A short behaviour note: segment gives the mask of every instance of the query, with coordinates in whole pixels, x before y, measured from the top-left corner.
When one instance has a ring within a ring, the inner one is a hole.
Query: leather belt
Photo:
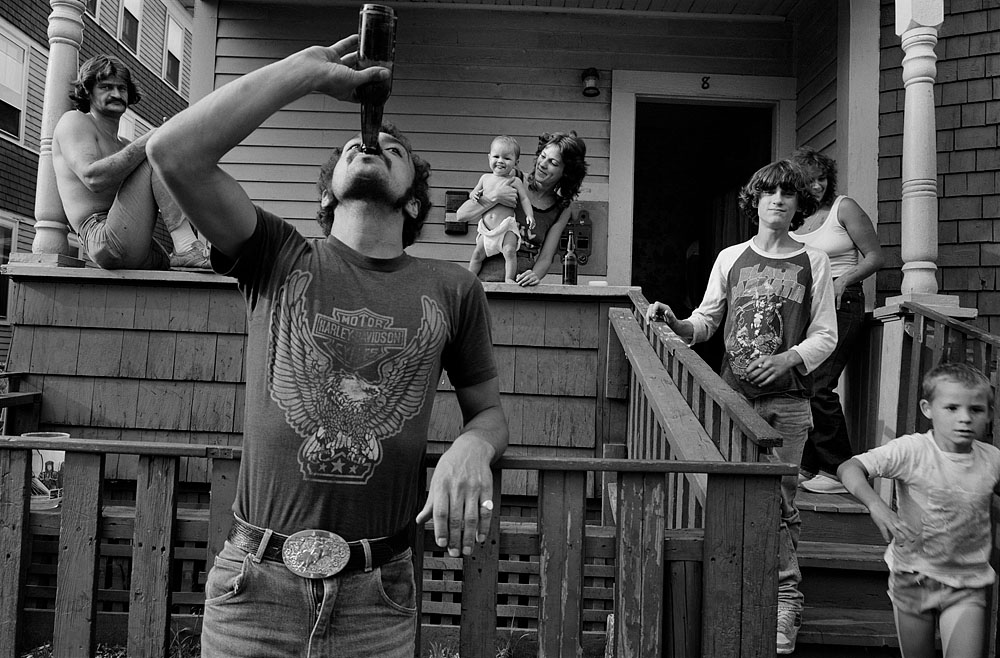
[[[325,578],[346,570],[360,570],[369,571],[382,565],[409,548],[410,540],[410,530],[408,526],[394,536],[348,542],[334,533],[323,530],[304,530],[289,536],[247,523],[235,516],[228,538],[231,544],[261,559],[284,563],[293,573],[308,578]]]

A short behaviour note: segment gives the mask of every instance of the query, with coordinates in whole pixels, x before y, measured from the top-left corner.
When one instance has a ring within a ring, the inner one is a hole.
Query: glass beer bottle
[[[356,92],[361,105],[361,120],[362,150],[366,153],[380,153],[378,138],[381,126],[384,106],[391,93],[395,43],[396,17],[392,8],[384,5],[372,4],[364,4],[360,12],[359,21],[359,30],[358,69],[362,70],[374,66],[389,68],[390,74],[389,79],[376,81],[359,86]]]
[[[566,285],[577,285],[578,263],[578,259],[575,250],[575,241],[572,229],[568,234],[567,247],[567,251],[563,258],[563,264],[562,283]]]

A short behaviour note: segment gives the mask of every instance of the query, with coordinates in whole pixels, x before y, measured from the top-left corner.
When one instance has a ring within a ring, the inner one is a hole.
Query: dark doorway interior
[[[772,141],[772,111],[771,107],[704,105],[642,100],[636,106],[636,149],[633,214],[632,281],[650,302],[657,300],[669,304],[680,318],[686,318],[700,302],[713,261],[721,249],[750,237],[749,224],[737,208],[738,191],[757,169],[771,161]],[[721,360],[721,332],[717,332],[715,339],[696,349],[717,371]]]

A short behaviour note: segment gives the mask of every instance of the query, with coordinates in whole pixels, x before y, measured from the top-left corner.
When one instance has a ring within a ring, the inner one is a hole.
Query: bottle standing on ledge
[[[358,71],[374,66],[380,66],[390,69],[390,77],[386,80],[382,80],[361,85],[356,92],[358,99],[361,103],[361,118],[362,152],[375,154],[380,153],[378,138],[381,126],[384,106],[391,93],[395,43],[396,17],[391,7],[375,4],[364,4],[360,12],[359,25]]]
[[[563,258],[563,266],[562,283],[565,285],[577,285],[578,261],[575,251],[575,243],[573,230],[568,232],[567,251]]]

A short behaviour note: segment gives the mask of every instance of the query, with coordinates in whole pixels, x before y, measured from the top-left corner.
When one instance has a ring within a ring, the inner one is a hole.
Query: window
[[[20,140],[25,103],[25,90],[27,59],[27,45],[13,39],[11,35],[0,31],[0,133]]]
[[[184,32],[180,25],[173,18],[168,18],[167,25],[166,52],[165,54],[164,79],[176,89],[180,90],[180,75],[184,49]]]
[[[98,0],[86,0],[86,11],[92,16],[97,16],[97,12]]]
[[[124,0],[122,7],[122,12],[120,24],[120,38],[123,43],[134,52],[138,52],[138,45],[139,27],[142,4],[142,0]]]

